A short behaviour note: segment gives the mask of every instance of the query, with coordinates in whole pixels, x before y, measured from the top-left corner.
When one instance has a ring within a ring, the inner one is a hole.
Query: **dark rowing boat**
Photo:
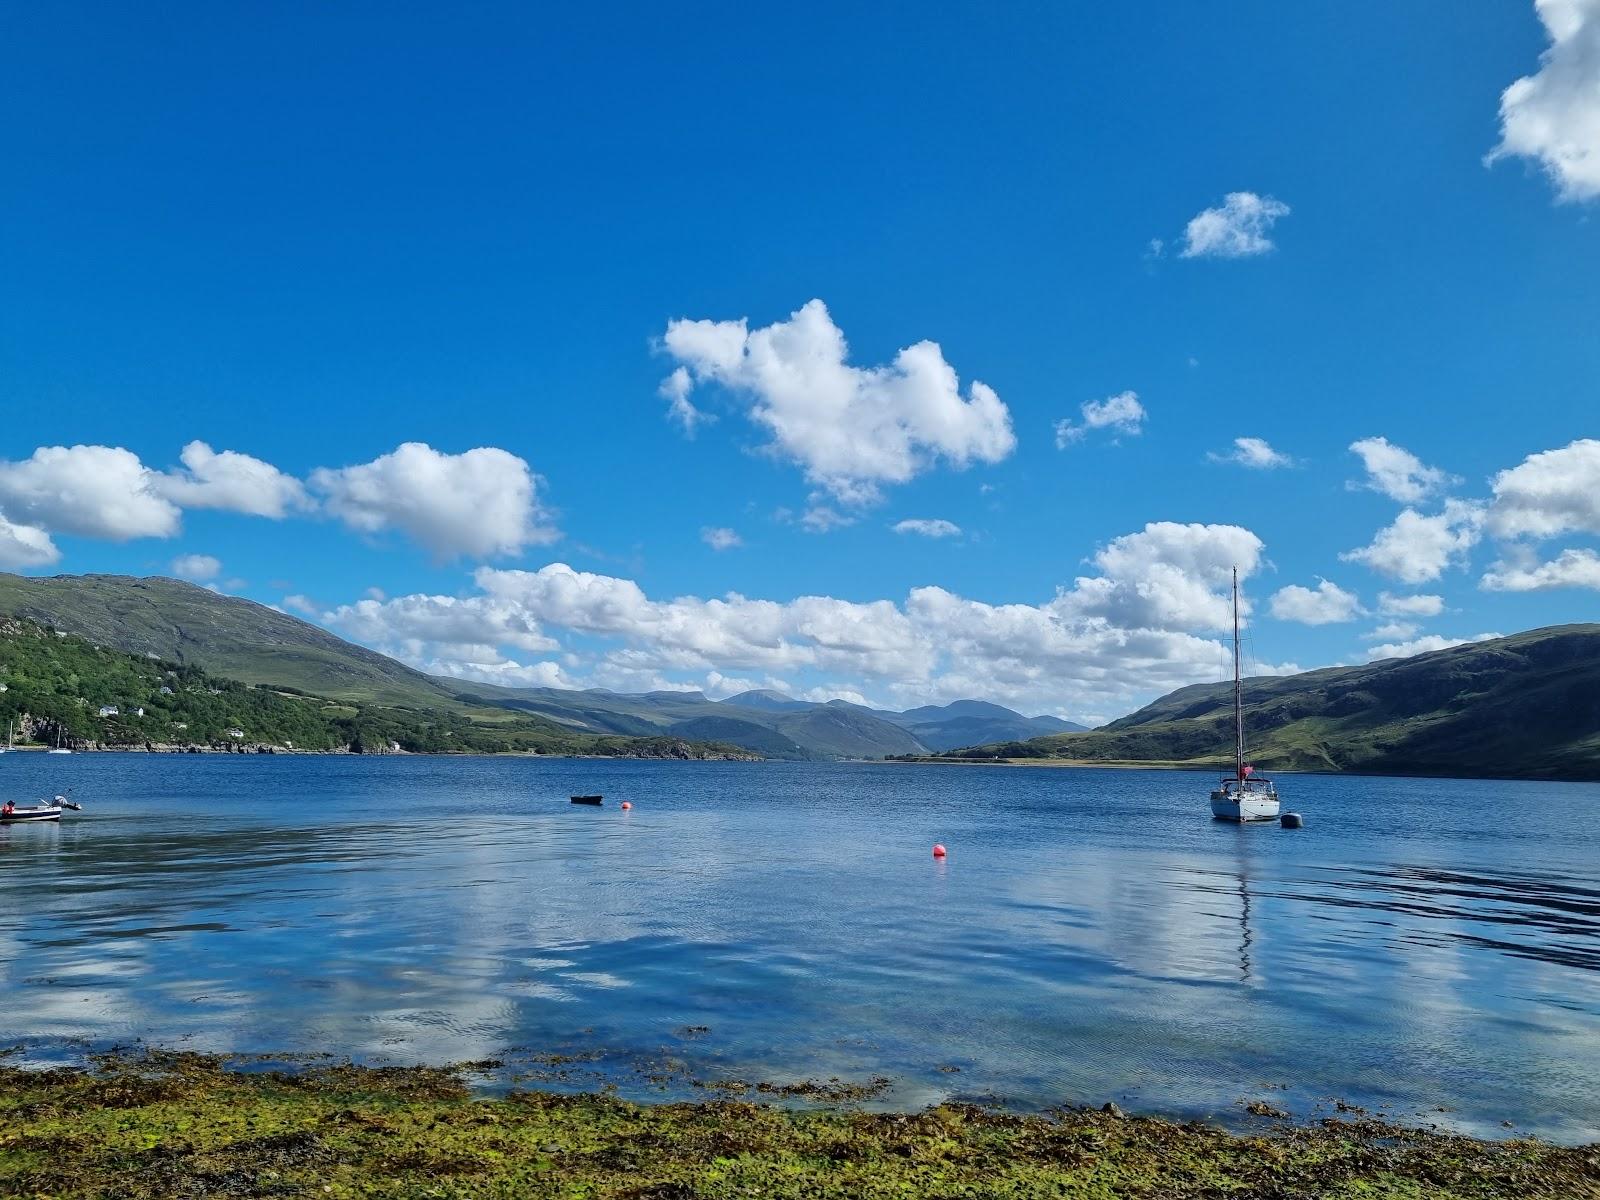
[[[570,803],[575,804],[598,806],[603,804],[603,795],[575,795],[570,797]]]

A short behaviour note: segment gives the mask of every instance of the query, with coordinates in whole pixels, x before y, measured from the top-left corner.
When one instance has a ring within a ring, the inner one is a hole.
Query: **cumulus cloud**
[[[1374,570],[1407,584],[1420,584],[1439,578],[1447,568],[1463,565],[1469,551],[1480,539],[1484,517],[1481,505],[1465,501],[1449,500],[1440,514],[1424,515],[1411,508],[1404,509],[1392,524],[1379,531],[1369,546],[1340,554],[1342,560],[1362,563]]]
[[[575,636],[585,660],[573,649],[561,660],[568,677],[612,687],[703,687],[722,679],[791,678],[831,695],[874,695],[900,706],[980,695],[1038,710],[1071,711],[1083,716],[1117,710],[1180,685],[1218,677],[1226,654],[1220,642],[1200,635],[1229,626],[1229,570],[1236,563],[1246,577],[1256,569],[1263,548],[1253,533],[1236,527],[1156,523],[1105,545],[1091,560],[1094,570],[1041,604],[989,604],[934,587],[915,588],[902,600],[848,601],[821,595],[774,601],[742,596],[651,598],[632,580],[578,571],[560,562],[532,571],[480,567],[474,575],[478,593],[466,598],[420,595],[351,604],[324,615],[330,627],[436,673],[499,681],[515,677],[516,659],[499,648],[521,643],[541,654],[555,650],[555,630]]]
[[[1323,578],[1315,589],[1292,585],[1282,588],[1271,597],[1270,613],[1276,619],[1311,625],[1320,625],[1351,621],[1364,613],[1357,594],[1345,590]]]
[[[1101,618],[1125,628],[1222,630],[1231,627],[1231,570],[1236,567],[1244,580],[1258,568],[1264,545],[1251,531],[1237,526],[1153,522],[1139,532],[1117,537],[1096,553],[1091,560],[1102,574],[1077,579],[1072,590],[1059,595],[1056,604],[1078,615]],[[1248,599],[1241,607],[1248,614]]]
[[[925,340],[901,350],[890,364],[863,368],[849,364],[847,342],[821,300],[812,300],[785,320],[751,331],[746,321],[674,320],[669,323],[661,345],[680,364],[664,385],[672,397],[682,385],[717,384],[750,401],[749,416],[770,435],[769,451],[799,465],[810,479],[845,504],[878,500],[883,485],[906,482],[941,461],[961,469],[974,462],[997,463],[1016,447],[1009,412],[992,388],[975,380],[963,398],[957,376],[936,343]],[[680,392],[687,404],[688,386]]]
[[[336,469],[318,468],[311,476],[312,485],[325,496],[325,508],[351,528],[368,535],[397,529],[433,553],[439,561],[464,556],[476,558],[515,554],[529,545],[546,544],[560,537],[538,499],[539,479],[524,460],[500,448],[480,447],[457,455],[441,452],[424,443],[410,442],[368,463]]]
[[[1541,165],[1562,201],[1584,201],[1600,197],[1600,0],[1535,0],[1535,9],[1549,36],[1550,46],[1541,54],[1538,72],[1518,79],[1505,89],[1500,101],[1501,141],[1487,157],[1489,165],[1508,156],[1522,157]]]
[[[47,531],[115,541],[146,537],[171,537],[179,531],[181,516],[178,506],[161,494],[159,477],[127,449],[92,445],[41,447],[27,460],[0,463],[0,509],[11,521],[22,522]]]
[[[1414,622],[1393,621],[1382,624],[1362,635],[1364,640],[1397,642],[1409,639],[1419,632],[1420,626]]]
[[[1429,617],[1436,616],[1443,612],[1444,602],[1441,596],[1433,594],[1421,594],[1399,595],[1383,590],[1379,595],[1378,606],[1379,612],[1387,616],[1408,616]]]
[[[706,527],[701,530],[701,537],[704,542],[713,549],[719,551],[738,547],[743,545],[742,539],[737,532],[729,528],[721,527]]]
[[[703,411],[693,404],[689,398],[694,386],[689,370],[685,367],[679,366],[658,387],[658,394],[669,401],[668,418],[678,424],[686,436],[693,437],[699,425],[713,419],[712,415]]]
[[[1075,423],[1069,419],[1058,420],[1054,427],[1056,446],[1060,450],[1081,439],[1091,430],[1109,429],[1116,434],[1137,435],[1141,433],[1147,414],[1134,391],[1125,391],[1101,401],[1086,401],[1080,407],[1082,423]]]
[[[201,582],[215,579],[221,572],[223,564],[216,557],[200,554],[187,554],[175,558],[170,565],[170,569],[174,575],[180,578]]]
[[[45,530],[32,526],[15,524],[0,514],[0,569],[17,569],[51,565],[59,560],[61,554]]]
[[[1570,587],[1578,587],[1600,590],[1600,555],[1589,549],[1568,548],[1562,551],[1555,559],[1543,562],[1500,561],[1495,563],[1482,577],[1479,585],[1487,591],[1524,592]]]
[[[154,480],[155,490],[184,509],[218,509],[271,518],[281,518],[291,511],[309,508],[311,503],[301,482],[262,460],[234,451],[217,452],[204,442],[196,440],[187,444],[179,455],[184,469],[168,472]]]
[[[1501,633],[1489,632],[1461,638],[1453,638],[1436,635],[1426,635],[1412,640],[1399,643],[1374,645],[1366,649],[1366,655],[1369,661],[1409,657],[1420,654],[1447,649],[1502,637]]]
[[[397,656],[414,660],[428,646],[435,653],[461,652],[463,648],[506,646],[537,653],[558,649],[558,643],[542,632],[536,615],[515,605],[500,602],[491,596],[459,597],[415,594],[387,600],[363,599],[322,614],[323,623],[355,640],[395,651]]]
[[[1530,455],[1516,467],[1499,472],[1492,480],[1492,497],[1488,514],[1489,531],[1499,538],[1524,537],[1546,538],[1573,532],[1600,534],[1600,441],[1581,438],[1564,447]]]
[[[1361,458],[1368,477],[1357,486],[1378,492],[1404,504],[1417,504],[1455,481],[1453,477],[1438,468],[1427,466],[1414,454],[1382,437],[1372,437],[1353,442],[1348,448]]]
[[[321,616],[322,609],[313,599],[303,594],[296,593],[284,596],[281,602],[281,608],[288,611],[298,612],[302,615],[315,618]]]
[[[1294,466],[1293,457],[1275,450],[1266,440],[1253,437],[1238,437],[1233,440],[1234,450],[1224,453],[1210,452],[1207,457],[1216,462],[1231,463],[1253,469],[1273,469]]]
[[[1181,256],[1185,258],[1235,258],[1261,255],[1275,248],[1269,236],[1274,223],[1291,212],[1289,206],[1269,196],[1261,196],[1251,192],[1228,193],[1221,206],[1204,210],[1189,221],[1186,228]]]
[[[891,526],[893,532],[900,534],[915,534],[929,538],[940,539],[948,537],[960,537],[962,530],[957,524],[944,519],[904,519]]]

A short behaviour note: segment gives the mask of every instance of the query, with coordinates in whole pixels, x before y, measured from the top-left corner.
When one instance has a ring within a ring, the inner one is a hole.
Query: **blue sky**
[[[1083,719],[1110,717],[1170,687],[1219,674],[1216,616],[1227,565],[1244,559],[1254,655],[1267,667],[1361,661],[1373,651],[1596,617],[1600,587],[1600,333],[1600,1],[1457,2],[1102,6],[811,6],[802,11],[614,6],[554,14],[525,6],[46,6],[8,12],[0,62],[10,119],[0,168],[0,561],[24,572],[188,573],[299,613],[433,669],[508,682],[734,690],[748,682],[899,706],[972,694]],[[960,383],[895,368],[897,354],[926,341]],[[1225,463],[1238,438],[1260,439],[1292,465]],[[693,436],[661,387],[681,367]],[[238,458],[179,460],[192,441]]]

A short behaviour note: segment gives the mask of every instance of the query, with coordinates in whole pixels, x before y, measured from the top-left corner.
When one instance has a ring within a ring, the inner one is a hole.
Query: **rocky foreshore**
[[[852,1104],[850,1089],[756,1088],[765,1095],[824,1099],[828,1106],[800,1108],[727,1099],[639,1105],[608,1095],[518,1091],[496,1098],[474,1097],[466,1076],[502,1063],[473,1063],[455,1069],[322,1066],[292,1073],[193,1053],[99,1058],[91,1069],[28,1070],[0,1065],[0,1195],[156,1199],[177,1196],[587,1197],[644,1200],[751,1197],[808,1200],[908,1197],[1428,1197],[1443,1200],[1600,1196],[1600,1146],[1560,1147],[1530,1139],[1488,1141],[1357,1118],[1295,1125],[1263,1104],[1254,1130],[1238,1134],[1205,1124],[1127,1115],[1113,1105],[1036,1116],[953,1102],[915,1113],[866,1112]]]

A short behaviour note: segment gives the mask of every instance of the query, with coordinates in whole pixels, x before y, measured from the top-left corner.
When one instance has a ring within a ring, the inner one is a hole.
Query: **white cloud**
[[[818,533],[825,533],[837,528],[847,527],[856,524],[856,517],[841,512],[825,504],[811,503],[799,518],[799,523],[807,532]]]
[[[1401,643],[1375,645],[1367,648],[1365,652],[1369,661],[1407,657],[1503,637],[1501,633],[1489,632],[1462,638],[1451,638],[1438,635],[1427,635]]]
[[[47,531],[117,541],[143,537],[171,537],[180,529],[180,509],[159,492],[159,477],[143,465],[135,454],[123,448],[87,445],[69,447],[39,447],[30,458],[19,462],[0,462],[0,508],[10,520],[31,524]]]
[[[13,569],[46,566],[59,561],[60,553],[45,530],[32,526],[15,524],[0,514],[0,569]]]
[[[1493,495],[1488,514],[1489,531],[1500,538],[1527,536],[1542,538],[1573,532],[1600,534],[1600,440],[1580,439],[1560,448],[1530,455],[1517,467],[1499,472],[1491,482]]]
[[[1314,590],[1297,585],[1285,586],[1271,597],[1270,614],[1277,619],[1311,625],[1320,625],[1350,621],[1364,613],[1357,594],[1345,590],[1323,578]]]
[[[1382,624],[1362,635],[1364,640],[1398,642],[1411,638],[1419,632],[1420,626],[1413,622],[1391,621]]]
[[[1368,478],[1358,486],[1378,492],[1403,504],[1416,504],[1455,481],[1453,477],[1440,469],[1423,464],[1414,454],[1382,437],[1372,437],[1353,442],[1348,448],[1361,458]]]
[[[1102,401],[1086,401],[1080,407],[1083,422],[1076,424],[1068,418],[1056,422],[1054,429],[1057,449],[1062,449],[1081,439],[1091,430],[1108,429],[1117,434],[1139,435],[1148,414],[1132,390],[1111,396]]]
[[[171,572],[179,578],[202,582],[214,579],[221,573],[222,564],[220,560],[212,556],[200,554],[187,554],[175,558],[170,565]]]
[[[942,460],[960,469],[975,461],[994,463],[1006,458],[1016,446],[1008,410],[991,388],[974,380],[963,399],[957,377],[937,344],[926,340],[901,350],[891,364],[864,368],[847,364],[847,343],[821,300],[812,300],[785,320],[751,332],[746,321],[672,320],[662,343],[696,384],[715,383],[751,400],[750,417],[770,434],[769,451],[799,464],[809,478],[846,504],[878,500],[881,485],[906,482]]]
[[[658,387],[658,394],[669,401],[668,417],[677,423],[686,435],[692,438],[700,424],[714,420],[712,415],[701,410],[690,401],[689,397],[694,385],[689,370],[685,367],[679,366]]]
[[[1379,595],[1378,610],[1385,616],[1408,616],[1429,617],[1436,616],[1443,612],[1444,602],[1441,596],[1430,594],[1397,595],[1383,590]]]
[[[1502,139],[1485,160],[1490,164],[1510,155],[1537,161],[1549,177],[1561,201],[1583,201],[1600,197],[1600,0],[1535,0],[1535,8],[1550,38],[1550,45],[1540,56],[1540,69],[1533,75],[1517,79],[1502,93],[1500,107]]]
[[[281,518],[291,511],[312,506],[301,482],[266,462],[234,451],[215,452],[207,443],[196,440],[187,444],[179,454],[184,469],[171,471],[154,479],[154,487],[163,496],[186,509],[218,509],[271,518]]]
[[[527,664],[505,661],[472,662],[457,660],[440,659],[413,663],[428,674],[465,681],[485,683],[512,688],[549,688],[574,689],[584,686],[584,681],[574,678],[558,663],[548,660]]]
[[[1265,440],[1253,437],[1238,437],[1234,439],[1234,449],[1226,453],[1211,452],[1207,455],[1212,461],[1231,463],[1254,469],[1273,469],[1294,466],[1294,458],[1276,450]]]
[[[1078,577],[1072,590],[1059,595],[1056,604],[1079,615],[1099,617],[1126,628],[1223,630],[1231,626],[1231,569],[1237,567],[1242,581],[1255,572],[1264,546],[1251,531],[1235,526],[1154,522],[1141,531],[1114,539],[1093,556],[1092,562],[1102,570],[1099,577]],[[1248,599],[1242,609],[1249,611]]]
[[[523,608],[489,596],[459,597],[414,594],[383,601],[366,598],[322,614],[323,623],[351,638],[374,646],[395,648],[398,656],[414,660],[425,645],[440,653],[442,647],[454,648],[504,645],[538,653],[557,649],[559,644],[542,632],[536,617]]]
[[[904,519],[892,526],[892,531],[898,534],[916,534],[929,538],[940,539],[948,537],[959,537],[962,531],[959,526],[945,519]]]
[[[1040,711],[1067,711],[1087,715],[1118,710],[1181,685],[1221,677],[1224,646],[1198,633],[1229,625],[1229,568],[1236,563],[1247,578],[1259,564],[1262,546],[1251,532],[1235,527],[1156,523],[1108,544],[1092,560],[1099,574],[1080,578],[1044,604],[989,604],[933,587],[914,588],[903,601],[847,601],[820,595],[775,602],[744,597],[651,599],[633,580],[582,572],[558,562],[533,571],[480,568],[473,574],[479,593],[466,598],[420,595],[350,604],[324,617],[334,629],[434,672],[501,681],[516,676],[515,656],[499,652],[520,638],[542,653],[556,648],[550,633],[563,630],[577,638],[564,672],[607,686],[717,689],[714,677],[743,681],[754,673],[833,695],[876,696],[900,706],[978,695]]]
[[[540,481],[524,460],[500,448],[482,447],[451,455],[421,443],[409,442],[369,463],[336,469],[318,468],[311,476],[312,485],[326,495],[326,509],[356,531],[372,534],[396,528],[443,560],[463,555],[476,558],[518,553],[527,545],[546,544],[560,537],[536,497]]]
[[[1439,578],[1448,567],[1463,565],[1470,550],[1480,540],[1483,521],[1483,507],[1471,502],[1448,500],[1441,514],[1425,516],[1410,508],[1403,510],[1392,524],[1379,531],[1370,546],[1340,554],[1341,560],[1363,563],[1372,569],[1407,584],[1419,584]]]
[[[1290,213],[1289,206],[1271,197],[1248,192],[1228,193],[1221,207],[1205,209],[1187,223],[1181,256],[1185,258],[1211,257],[1236,258],[1264,254],[1275,248],[1268,235],[1276,221]]]
[[[1553,560],[1535,563],[1501,561],[1494,564],[1481,579],[1480,586],[1489,591],[1522,592],[1537,591],[1566,587],[1578,587],[1600,590],[1600,555],[1593,550],[1569,548],[1564,550]]]
[[[281,604],[282,610],[297,612],[305,616],[316,618],[321,616],[321,607],[311,598],[302,594],[291,594],[283,597]]]
[[[719,551],[738,547],[743,545],[742,539],[737,532],[729,528],[721,527],[706,527],[701,530],[701,538],[709,547]]]

